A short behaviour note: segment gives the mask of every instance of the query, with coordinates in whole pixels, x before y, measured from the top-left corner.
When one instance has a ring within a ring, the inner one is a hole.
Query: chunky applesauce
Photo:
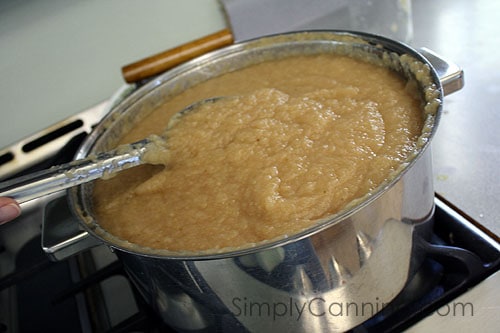
[[[354,200],[373,190],[387,179],[415,150],[423,125],[422,100],[411,84],[389,69],[347,57],[331,55],[295,57],[259,64],[206,81],[176,96],[135,126],[122,139],[123,143],[138,140],[152,133],[162,134],[173,114],[193,102],[216,96],[233,96],[212,103],[208,102],[183,117],[167,131],[168,152],[163,157],[165,166],[145,166],[129,170],[111,179],[96,182],[94,190],[94,208],[99,224],[107,231],[120,238],[145,247],[175,251],[202,251],[247,246],[296,233],[341,210]]]

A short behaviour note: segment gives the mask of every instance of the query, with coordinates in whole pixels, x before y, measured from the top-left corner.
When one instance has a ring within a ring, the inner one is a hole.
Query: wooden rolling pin
[[[159,53],[122,67],[122,75],[127,83],[133,83],[153,76],[163,72],[173,67],[210,51],[232,44],[235,39],[229,29],[224,29],[215,33],[187,43],[169,50]]]

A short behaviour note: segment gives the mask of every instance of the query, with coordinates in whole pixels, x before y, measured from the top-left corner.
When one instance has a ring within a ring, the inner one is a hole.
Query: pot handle
[[[443,93],[445,96],[455,92],[463,88],[464,84],[464,74],[462,69],[457,65],[445,59],[441,56],[437,54],[433,51],[424,47],[419,49],[420,53],[429,61],[436,71],[438,75],[443,88]]]
[[[67,197],[64,195],[51,201],[45,206],[44,219],[42,226],[42,249],[48,256],[51,261],[60,261],[96,246],[104,244],[81,228],[79,223],[70,211],[67,201]]]

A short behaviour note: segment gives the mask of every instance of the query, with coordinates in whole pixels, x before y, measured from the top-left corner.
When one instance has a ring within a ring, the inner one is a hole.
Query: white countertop
[[[414,37],[412,44],[416,47],[425,46],[450,59],[462,67],[465,74],[465,87],[460,91],[445,98],[443,115],[435,138],[432,144],[436,191],[486,229],[492,234],[500,235],[500,167],[500,133],[498,129],[500,125],[500,73],[497,69],[500,63],[498,55],[500,51],[500,24],[498,24],[498,14],[500,10],[500,2],[495,0],[443,0],[439,1],[427,0],[416,0],[413,7]]]

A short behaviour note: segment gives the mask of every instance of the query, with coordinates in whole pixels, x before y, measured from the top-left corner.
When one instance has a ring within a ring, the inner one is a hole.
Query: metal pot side
[[[434,206],[431,158],[428,146],[437,125],[443,96],[440,77],[420,53],[398,42],[366,34],[330,31],[293,33],[267,37],[235,45],[205,55],[169,71],[146,84],[118,105],[91,134],[82,146],[77,157],[112,147],[126,128],[127,120],[140,118],[169,98],[197,83],[253,63],[295,54],[334,53],[369,56],[419,81],[425,98],[435,106],[423,109],[427,124],[421,139],[421,148],[390,181],[338,214],[299,234],[251,248],[212,254],[179,254],[135,247],[110,235],[99,227],[92,215],[91,202],[92,184],[71,189],[68,193],[72,209],[90,233],[114,249],[134,282],[147,301],[169,325],[182,331],[204,330],[237,331],[243,330],[263,332],[278,330],[292,332],[326,331],[334,332],[347,330],[361,323],[383,309],[402,289],[422,260],[417,239],[425,238],[431,226]],[[412,73],[412,67],[398,62],[401,54],[406,54],[429,70],[425,73]]]

